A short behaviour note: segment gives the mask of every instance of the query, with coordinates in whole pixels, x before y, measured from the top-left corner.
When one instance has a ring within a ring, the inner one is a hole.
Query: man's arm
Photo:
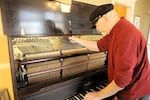
[[[100,100],[111,96],[115,94],[119,91],[123,89],[124,88],[122,88],[118,86],[117,85],[113,80],[109,85],[108,83],[108,86],[101,90],[97,92],[89,92],[89,93],[85,95],[84,100]]]
[[[95,51],[99,51],[97,44],[97,41],[93,41],[85,40],[78,38],[74,36],[70,37],[69,38],[69,39],[78,43],[82,45],[83,46],[84,46],[90,50]]]

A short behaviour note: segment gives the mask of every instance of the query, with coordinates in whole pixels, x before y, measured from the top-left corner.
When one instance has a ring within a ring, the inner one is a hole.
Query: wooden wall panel
[[[120,18],[121,17],[126,17],[127,11],[127,7],[116,3],[114,7],[117,12],[118,12]]]

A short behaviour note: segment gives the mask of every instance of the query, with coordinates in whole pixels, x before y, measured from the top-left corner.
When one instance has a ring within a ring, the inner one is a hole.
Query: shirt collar
[[[114,32],[114,30],[119,30],[119,27],[121,23],[125,20],[125,17],[121,17],[119,21],[118,20],[118,24],[117,22],[114,27],[112,29],[110,33],[111,34],[115,33]]]

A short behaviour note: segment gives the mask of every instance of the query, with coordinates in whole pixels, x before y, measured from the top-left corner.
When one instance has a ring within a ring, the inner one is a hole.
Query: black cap
[[[110,11],[114,8],[112,4],[103,4],[105,5],[101,5],[96,8],[91,14],[89,19],[92,24],[92,28],[96,28],[96,26],[95,25],[99,18],[100,17],[101,17],[105,14]]]

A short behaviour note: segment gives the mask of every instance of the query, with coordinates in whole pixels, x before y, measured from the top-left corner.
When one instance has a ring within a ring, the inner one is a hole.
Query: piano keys
[[[64,100],[84,100],[84,96],[89,92],[94,92],[99,91],[107,86],[108,83],[107,80],[105,80],[97,84],[96,85],[89,88],[85,90],[70,97]]]

